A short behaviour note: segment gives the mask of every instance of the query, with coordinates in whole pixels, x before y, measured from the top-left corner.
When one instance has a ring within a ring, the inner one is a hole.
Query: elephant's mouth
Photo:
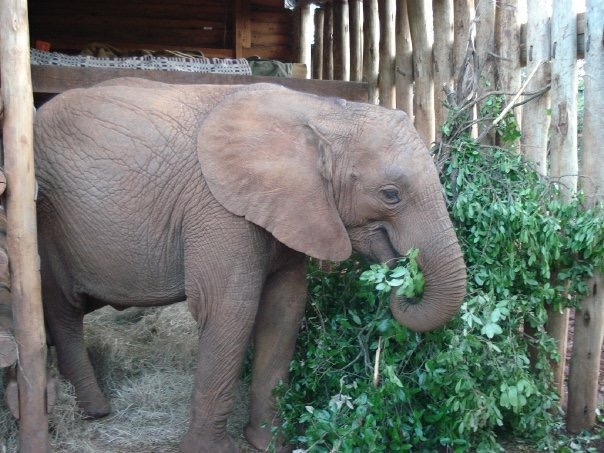
[[[388,226],[381,222],[377,222],[370,225],[362,230],[352,230],[350,233],[350,239],[354,250],[371,262],[386,263],[393,265],[395,260],[402,255],[394,247],[391,239],[392,235],[388,231]]]

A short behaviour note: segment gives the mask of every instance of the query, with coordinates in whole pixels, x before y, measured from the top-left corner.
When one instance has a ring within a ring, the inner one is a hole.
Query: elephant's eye
[[[401,201],[400,196],[400,194],[398,190],[394,188],[387,188],[381,190],[381,196],[384,201],[389,204],[396,204],[400,202]]]

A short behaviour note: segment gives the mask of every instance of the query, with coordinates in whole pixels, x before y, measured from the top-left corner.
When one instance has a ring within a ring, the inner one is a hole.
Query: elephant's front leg
[[[261,280],[254,284],[239,281],[235,284],[231,283],[220,289],[212,299],[217,302],[204,303],[202,308],[191,307],[200,325],[198,361],[195,379],[190,427],[181,444],[181,450],[186,453],[238,453],[238,447],[226,432],[227,419],[231,412],[245,354],[250,338],[262,286]],[[250,278],[248,274],[244,279]]]
[[[275,398],[272,393],[279,381],[286,381],[290,362],[292,358],[297,337],[304,311],[307,294],[305,259],[303,255],[296,255],[288,266],[271,275],[265,285],[260,304],[254,330],[254,350],[252,384],[250,391],[250,420],[245,432],[247,440],[254,446],[262,450],[267,448],[272,438],[271,427],[279,423],[276,416]],[[277,439],[277,450],[287,450],[281,439]]]

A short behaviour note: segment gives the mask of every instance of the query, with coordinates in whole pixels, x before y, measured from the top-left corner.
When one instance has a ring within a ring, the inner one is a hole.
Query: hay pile
[[[73,388],[65,381],[61,379],[59,399],[50,416],[50,435],[52,451],[64,453],[164,453],[177,452],[179,443],[187,428],[197,349],[197,328],[184,303],[166,307],[149,309],[132,308],[121,312],[106,307],[85,317],[86,344],[102,388],[111,402],[112,412],[108,417],[98,420],[82,420],[75,403]],[[4,404],[0,402],[0,452],[17,452],[18,428]],[[246,387],[242,384],[239,392],[237,407],[230,421],[229,430],[239,442],[242,451],[253,451],[242,438],[242,427],[246,422]],[[50,360],[56,373],[56,361],[51,350]]]

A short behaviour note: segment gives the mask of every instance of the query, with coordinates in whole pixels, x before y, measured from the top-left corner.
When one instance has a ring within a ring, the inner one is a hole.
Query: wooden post
[[[248,49],[251,48],[251,23],[250,4],[250,0],[235,0],[235,58],[243,58],[244,54],[244,49]]]
[[[407,0],[398,0],[396,8],[396,72],[395,76],[396,94],[396,108],[405,111],[413,121],[414,116],[413,107],[413,53],[409,22],[408,9]]]
[[[491,69],[493,56],[495,52],[495,38],[494,34],[495,28],[495,0],[479,0],[476,6],[476,50],[478,61],[479,77],[487,85],[487,91],[494,90],[494,71]]]
[[[396,108],[395,85],[395,58],[396,54],[395,31],[395,0],[378,0],[380,31],[380,48],[379,71],[379,101],[380,105],[390,108]]]
[[[414,124],[425,144],[430,147],[435,137],[434,96],[432,78],[432,52],[429,34],[431,28],[428,24],[427,17],[428,11],[424,8],[425,2],[421,0],[408,0],[408,7],[410,30],[413,47],[413,69],[415,85],[414,96]]]
[[[551,46],[552,65],[551,90],[552,113],[550,131],[550,159],[551,177],[559,180],[561,192],[564,198],[569,200],[576,191],[578,174],[577,135],[577,43],[577,27],[576,14],[573,0],[557,0],[552,13]],[[568,333],[569,309],[559,310],[548,309],[548,318],[545,330],[555,339],[560,360],[551,362],[555,385],[560,398],[560,405],[564,406],[565,401],[564,382]]]
[[[11,265],[11,289],[15,336],[19,350],[18,375],[20,417],[19,451],[23,453],[49,452],[48,435],[48,423],[46,411],[46,347],[42,306],[36,226],[34,161],[33,152],[33,100],[30,69],[27,0],[7,0],[0,3],[0,63],[1,91],[4,104],[4,117],[3,132],[7,186],[7,201],[8,247]]]
[[[361,0],[349,0],[349,7],[350,39],[350,81],[361,81],[362,79],[363,66],[362,43],[362,11]]]
[[[324,7],[325,8],[324,17],[323,47],[323,80],[334,80],[334,67],[333,44],[333,28],[334,18],[333,3],[326,3]]]
[[[466,77],[474,77],[470,71],[468,74],[468,69],[473,69],[472,67],[468,68],[464,63],[468,52],[468,47],[470,43],[472,22],[474,17],[474,0],[454,0],[454,32],[453,55],[453,71],[456,81],[456,87],[457,101],[460,106],[466,93],[463,87],[468,85],[465,83]]]
[[[312,78],[320,80],[323,76],[323,51],[324,45],[323,41],[324,37],[324,8],[316,8],[314,16],[314,39],[312,69]]]
[[[443,86],[451,86],[453,78],[453,68],[452,64],[453,46],[453,0],[433,0],[432,4],[434,27],[433,62],[434,98],[435,122],[435,133],[437,138],[440,138],[440,129],[445,121],[448,113],[443,104],[445,97]]]
[[[528,0],[527,7],[529,12],[527,24],[527,72],[531,72],[536,65],[540,66],[526,88],[529,92],[541,90],[547,86],[550,81],[550,31],[549,16],[551,12],[551,0]],[[534,162],[539,173],[547,175],[547,144],[550,121],[549,109],[550,105],[550,93],[546,93],[523,106],[524,112],[522,124],[522,135],[521,139],[522,149],[527,158]]]
[[[364,40],[363,63],[363,78],[368,84],[369,97],[368,100],[369,103],[377,104],[379,100],[378,82],[379,66],[379,47],[380,31],[378,9],[378,0],[363,0],[363,13],[364,19],[363,26]]]
[[[508,103],[514,95],[519,90],[521,85],[520,54],[518,50],[520,47],[520,29],[518,17],[518,0],[507,0],[504,2],[499,2],[496,9],[495,28],[495,41],[497,58],[496,87],[511,94],[505,97]],[[520,108],[515,108],[515,114],[518,124],[520,124],[521,118],[521,112]]]
[[[589,294],[582,302],[575,315],[574,342],[570,365],[568,406],[567,411],[567,429],[573,433],[593,427],[595,423],[598,394],[598,377],[604,334],[604,275],[597,273],[588,281]],[[604,43],[601,38],[604,27],[604,3],[596,0],[587,0],[586,15],[587,21],[585,35],[585,93],[583,143],[582,174],[586,177],[581,179],[588,206],[604,201],[604,150],[601,143],[601,135],[604,128],[604,77]]]
[[[336,0],[333,4],[333,16],[334,24],[333,28],[334,38],[333,42],[334,68],[334,79],[346,81],[350,81],[350,47],[349,24],[349,9],[347,0]]]
[[[479,95],[485,92],[493,91],[495,88],[495,73],[493,66],[495,51],[495,0],[479,0],[476,6],[476,36],[475,41],[477,65],[477,69],[478,73],[476,77],[478,84],[477,90]],[[482,141],[485,144],[495,144],[495,131],[485,135]],[[479,102],[477,106],[479,112],[482,107],[483,103]]]
[[[312,30],[311,23],[311,5],[308,3],[303,3],[296,6],[299,33],[297,51],[297,55],[295,56],[296,62],[306,64],[306,74],[305,78],[308,78],[311,70],[311,34]]]

